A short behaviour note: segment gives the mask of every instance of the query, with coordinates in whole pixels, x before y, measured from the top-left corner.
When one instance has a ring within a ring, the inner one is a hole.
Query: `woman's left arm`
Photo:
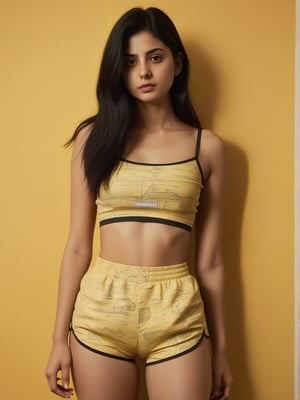
[[[211,399],[226,400],[229,395],[232,378],[227,360],[226,351],[226,340],[224,316],[224,265],[222,251],[222,222],[224,190],[225,170],[225,150],[223,141],[216,135],[206,130],[202,140],[202,147],[201,158],[205,163],[205,171],[207,176],[201,197],[200,203],[195,225],[196,231],[196,248],[195,269],[204,303],[207,321],[212,345],[213,355],[213,387]]]

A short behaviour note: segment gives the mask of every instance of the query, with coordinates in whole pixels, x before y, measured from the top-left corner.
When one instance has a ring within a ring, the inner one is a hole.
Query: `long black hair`
[[[200,123],[190,100],[188,92],[189,60],[179,35],[173,23],[165,13],[157,8],[152,7],[147,9],[133,8],[126,12],[115,24],[108,38],[103,54],[97,86],[98,110],[97,114],[83,121],[76,129],[73,135],[66,145],[70,145],[76,138],[82,128],[91,125],[91,130],[83,151],[83,158],[85,173],[89,188],[93,194],[97,195],[101,183],[108,184],[111,174],[118,165],[124,149],[128,131],[132,123],[135,109],[135,100],[127,90],[122,78],[124,63],[124,57],[129,38],[133,35],[142,31],[148,31],[170,48],[174,59],[180,52],[182,56],[182,69],[179,75],[175,76],[170,92],[171,101],[175,113],[178,118],[189,125],[200,128]]]

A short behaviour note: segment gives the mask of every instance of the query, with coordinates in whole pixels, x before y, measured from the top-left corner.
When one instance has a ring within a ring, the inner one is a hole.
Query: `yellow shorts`
[[[90,268],[83,278],[74,309],[71,328],[75,337],[83,346],[97,353],[119,359],[130,361],[134,361],[137,355],[146,359],[146,365],[150,365],[177,357],[195,349],[199,344],[204,336],[209,337],[205,318],[204,307],[196,280],[190,273],[187,263],[165,266],[139,266],[125,265],[98,258],[96,264]]]

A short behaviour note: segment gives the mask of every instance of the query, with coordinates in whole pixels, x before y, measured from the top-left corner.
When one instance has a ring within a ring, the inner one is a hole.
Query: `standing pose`
[[[56,320],[53,336],[53,345],[46,372],[51,391],[68,399],[73,393],[68,379],[71,370],[78,400],[135,400],[137,395],[138,377],[135,361],[137,356],[145,359],[147,389],[150,400],[191,400],[228,399],[232,379],[227,361],[223,311],[223,262],[220,239],[224,178],[224,144],[218,136],[202,128],[190,101],[188,91],[189,62],[178,32],[167,15],[157,8],[133,8],[124,14],[113,27],[104,51],[97,88],[99,112],[79,125],[69,143],[74,143],[71,178],[71,218],[69,235],[62,260]],[[95,264],[90,268],[95,218],[100,224],[101,250]],[[193,225],[195,229],[195,277],[190,272],[186,261]]]

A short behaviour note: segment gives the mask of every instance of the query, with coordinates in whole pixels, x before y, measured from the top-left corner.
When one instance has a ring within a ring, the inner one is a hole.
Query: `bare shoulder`
[[[204,173],[205,179],[211,175],[213,171],[220,170],[224,170],[225,164],[225,145],[223,140],[220,136],[208,129],[203,129],[202,132],[201,144],[200,148],[199,161],[202,167]]]
[[[215,155],[219,155],[225,152],[225,145],[223,139],[213,131],[207,129],[203,129],[202,132],[201,146],[204,152],[208,154]]]
[[[80,129],[80,130],[77,135],[74,142],[74,148],[73,152],[74,156],[76,156],[82,153],[83,150],[87,140],[91,132],[93,125],[94,124],[89,124]]]
[[[89,124],[81,128],[77,135],[76,140],[75,138],[75,143],[79,143],[84,144],[88,138],[90,134],[93,127],[93,124]]]

